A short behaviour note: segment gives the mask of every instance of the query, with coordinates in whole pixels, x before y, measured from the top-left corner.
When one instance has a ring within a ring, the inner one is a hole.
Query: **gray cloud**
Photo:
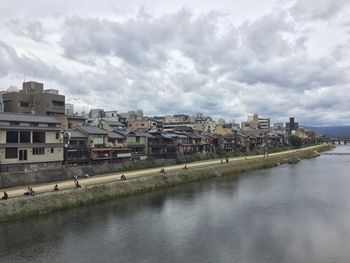
[[[58,39],[57,43],[46,43],[48,49],[39,54],[50,54],[36,58],[34,49],[18,44],[10,45],[0,41],[0,79],[9,76],[16,78],[26,72],[36,70],[47,83],[59,89],[69,97],[80,97],[78,104],[93,107],[124,111],[140,108],[147,114],[153,115],[173,113],[187,113],[192,114],[199,111],[217,118],[243,120],[246,114],[257,112],[276,121],[284,121],[293,114],[299,121],[314,124],[346,123],[350,121],[350,115],[347,110],[349,71],[348,53],[349,42],[344,41],[333,46],[332,50],[322,50],[320,57],[310,56],[310,44],[315,30],[322,30],[323,23],[318,21],[337,17],[346,5],[345,1],[337,0],[333,2],[322,0],[315,10],[315,2],[309,5],[299,0],[290,8],[280,8],[261,16],[238,23],[232,23],[228,14],[216,11],[196,13],[185,8],[155,15],[142,9],[137,13],[122,18],[110,16],[75,15],[60,19],[60,31],[55,33],[54,39]],[[39,40],[41,25],[44,33],[53,34],[43,20],[38,25],[16,31],[23,21],[11,20],[6,22],[11,28],[14,35]]]
[[[19,55],[15,49],[4,42],[0,40],[0,78],[8,75],[14,75],[21,78],[26,74],[30,75],[34,74],[38,77],[44,79],[50,79],[55,78],[55,76],[59,74],[56,68],[50,66],[38,58],[33,56],[23,55]]]
[[[290,9],[291,14],[298,19],[312,20],[316,19],[325,20],[330,19],[340,13],[344,6],[349,5],[349,0],[323,0],[313,1],[297,0],[296,2]]]
[[[45,29],[43,25],[40,21],[28,20],[12,20],[5,23],[5,26],[11,30],[16,35],[22,37],[28,38],[34,41],[39,42],[45,42],[45,39],[48,33],[49,33],[47,29]]]

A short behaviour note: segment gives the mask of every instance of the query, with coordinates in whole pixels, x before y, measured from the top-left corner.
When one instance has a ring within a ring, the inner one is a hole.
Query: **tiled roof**
[[[168,139],[177,138],[187,139],[188,137],[182,134],[168,133],[164,133],[166,134],[162,134],[162,138],[163,137]]]
[[[91,134],[100,135],[103,134],[101,135],[106,135],[109,134],[105,131],[97,127],[93,126],[80,126],[78,127],[77,128],[77,129],[84,133]]]
[[[68,133],[70,138],[86,138],[87,136],[80,132],[81,131],[73,130],[67,130],[67,134]]]
[[[107,121],[107,123],[111,126],[117,126],[124,127],[125,125],[120,122],[116,121]]]
[[[143,136],[149,138],[156,138],[154,136],[148,133],[144,132],[136,132],[136,135],[139,136]]]
[[[125,136],[122,135],[118,133],[114,132],[108,132],[108,137],[114,139],[125,139]]]
[[[9,121],[22,122],[41,123],[54,123],[58,124],[60,123],[57,119],[53,118],[55,117],[38,115],[19,113],[5,113],[1,112],[0,115],[0,121]]]
[[[114,132],[119,134],[125,137],[126,137],[128,133],[122,130],[118,130],[114,129]]]

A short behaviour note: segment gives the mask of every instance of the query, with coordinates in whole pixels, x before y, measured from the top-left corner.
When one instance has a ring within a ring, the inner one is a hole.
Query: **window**
[[[45,143],[45,132],[33,132],[33,143]]]
[[[12,110],[12,105],[11,105],[12,103],[11,102],[13,101],[9,100],[7,101],[3,101],[4,108],[4,112],[11,112]]]
[[[41,147],[37,148],[33,148],[33,153],[31,154],[36,155],[44,155],[45,148]]]
[[[48,127],[56,127],[56,123],[48,123]]]
[[[103,137],[95,137],[94,139],[93,137],[93,142],[95,145],[100,144],[104,144],[104,142]]]
[[[54,153],[54,148],[51,148],[51,153]]]
[[[136,142],[140,142],[140,137],[136,137]]]
[[[29,131],[21,131],[20,134],[20,143],[30,143],[31,141],[31,135]]]
[[[18,143],[18,131],[6,131],[6,143]]]
[[[21,101],[20,103],[20,107],[29,107],[29,102],[25,102]]]
[[[27,160],[27,150],[19,150],[19,160]]]
[[[60,133],[56,132],[56,140],[60,139],[59,138],[59,134]]]
[[[64,106],[64,102],[62,101],[57,101],[53,100],[52,102],[53,106]]]
[[[5,157],[6,159],[17,158],[18,150],[17,148],[5,148]]]

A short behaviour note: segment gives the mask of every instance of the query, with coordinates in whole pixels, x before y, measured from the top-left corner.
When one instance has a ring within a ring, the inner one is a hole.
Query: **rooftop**
[[[20,113],[14,113],[0,112],[0,121],[4,121],[6,122],[10,121],[17,122],[21,122],[40,123],[47,123],[60,124],[60,122],[56,119],[54,117],[39,115],[28,114]]]
[[[125,139],[125,136],[122,135],[118,133],[114,132],[108,132],[108,137],[114,139]]]
[[[91,126],[80,126],[78,127],[77,128],[77,129],[84,133],[91,134],[100,135],[102,135],[100,134],[105,135],[109,134],[105,131],[97,127]]]
[[[87,136],[80,132],[81,131],[73,130],[67,130],[67,134],[68,133],[70,138],[86,138]]]

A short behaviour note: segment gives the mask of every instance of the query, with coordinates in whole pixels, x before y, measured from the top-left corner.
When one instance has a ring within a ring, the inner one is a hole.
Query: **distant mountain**
[[[321,135],[325,135],[331,137],[337,137],[346,136],[350,136],[350,126],[325,126],[323,127],[304,127],[314,131],[318,134]]]

